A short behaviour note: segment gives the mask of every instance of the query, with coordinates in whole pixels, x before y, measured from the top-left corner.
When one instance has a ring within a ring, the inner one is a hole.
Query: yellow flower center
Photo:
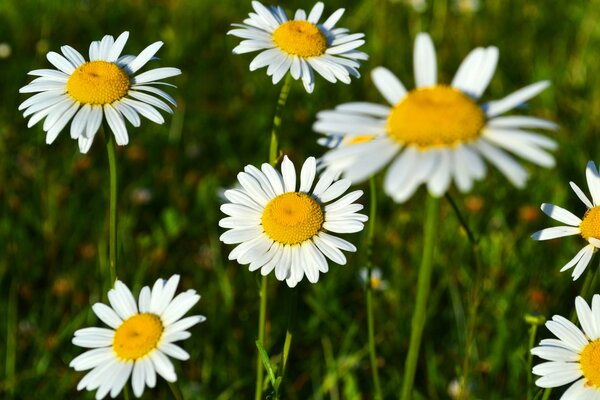
[[[451,147],[459,144],[476,140],[481,134],[481,130],[485,124],[485,115],[479,106],[467,96],[458,90],[447,86],[436,85],[431,87],[416,89],[410,92],[397,104],[393,108],[387,120],[387,132],[391,138],[402,144],[411,144],[423,149],[434,147]]]
[[[262,225],[265,232],[271,239],[282,244],[296,244],[301,243],[312,237],[318,233],[322,226],[324,221],[324,215],[320,204],[314,199],[308,195],[300,192],[289,192],[278,196],[272,199],[265,207],[262,217]]]
[[[280,49],[289,54],[305,58],[319,56],[325,53],[327,46],[327,41],[324,35],[316,25],[307,21],[299,20],[292,20],[281,24],[273,33],[273,39],[275,43]]]
[[[587,210],[579,226],[581,235],[586,241],[591,237],[600,239],[600,207],[594,207]]]
[[[580,366],[587,385],[597,387],[595,388],[600,388],[600,340],[596,340],[585,346],[580,355]]]
[[[136,360],[145,356],[155,349],[162,335],[164,328],[160,319],[157,315],[148,313],[141,313],[133,316],[123,322],[116,330],[113,341],[113,350],[121,360]]]
[[[375,276],[372,276],[371,279],[371,286],[373,289],[377,289],[380,287],[381,283],[381,279]]]
[[[130,79],[128,74],[114,63],[103,61],[90,61],[79,66],[71,75],[67,82],[67,92],[72,98],[81,103],[99,105],[110,104],[122,98],[127,94],[130,87]]]
[[[368,142],[374,139],[376,135],[359,135],[351,137],[350,137],[346,139],[346,143],[347,145],[351,145],[363,143]]]

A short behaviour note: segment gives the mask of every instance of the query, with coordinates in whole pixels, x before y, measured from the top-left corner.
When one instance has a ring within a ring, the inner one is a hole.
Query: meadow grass
[[[227,259],[231,247],[219,243],[219,192],[235,183],[235,174],[247,164],[257,165],[267,160],[270,128],[279,87],[273,86],[263,71],[248,72],[251,55],[233,56],[231,50],[239,40],[225,35],[231,23],[242,21],[250,10],[250,1],[0,1],[0,41],[9,44],[13,53],[0,60],[0,197],[3,201],[0,228],[0,398],[10,399],[93,398],[93,393],[77,393],[75,388],[82,375],[67,366],[81,350],[70,343],[74,330],[100,324],[89,305],[105,300],[107,239],[108,168],[100,136],[88,155],[81,155],[65,131],[51,147],[46,145],[40,123],[30,130],[17,107],[26,97],[17,91],[28,82],[27,71],[50,67],[44,55],[66,43],[85,53],[90,41],[130,30],[127,53],[136,53],[155,40],[165,41],[158,64],[180,67],[184,73],[173,80],[178,107],[163,127],[144,121],[140,129],[130,130],[130,145],[118,149],[120,278],[137,292],[142,286],[179,272],[183,288],[195,288],[203,297],[192,312],[208,317],[182,346],[191,354],[191,361],[175,364],[183,393],[188,399],[250,399],[254,391],[259,275]],[[600,86],[597,59],[600,49],[600,1],[483,1],[476,12],[459,11],[453,1],[435,1],[420,13],[401,1],[378,0],[326,1],[326,13],[343,6],[347,9],[340,25],[368,35],[363,50],[372,56],[360,69],[363,77],[349,86],[317,80],[315,92],[310,95],[295,81],[283,117],[280,148],[294,160],[323,153],[311,128],[316,112],[347,101],[381,101],[368,74],[374,67],[384,64],[412,88],[412,48],[415,34],[430,31],[438,52],[440,80],[448,83],[463,57],[475,46],[497,45],[501,51],[498,69],[483,99],[494,99],[538,80],[551,79],[552,87],[531,101],[526,113],[559,122],[557,168],[548,171],[526,164],[531,174],[526,190],[517,190],[494,169],[466,196],[451,189],[451,195],[480,239],[483,279],[474,300],[475,275],[469,243],[448,201],[442,200],[428,317],[416,377],[414,399],[446,399],[451,382],[461,376],[467,343],[466,320],[471,302],[480,301],[472,342],[469,388],[474,399],[521,399],[528,389],[528,325],[524,319],[529,313],[570,315],[584,279],[574,282],[559,270],[583,244],[578,237],[539,243],[528,238],[531,233],[552,224],[537,208],[542,201],[561,205],[581,216],[584,208],[567,186],[570,179],[583,187],[586,160],[597,160],[597,134],[600,130]],[[367,262],[358,248],[345,267],[332,265],[316,286],[301,282],[294,340],[283,390],[285,399],[372,399],[364,292],[358,272]],[[373,264],[381,269],[390,287],[374,294],[376,339],[383,398],[395,398],[400,390],[421,252],[425,191],[422,187],[408,203],[397,205],[384,195],[378,196],[378,220],[373,243]],[[270,279],[265,348],[277,362],[285,336],[287,287]],[[156,390],[147,390],[143,398],[171,398],[167,383],[159,380]],[[301,0],[281,3],[288,10],[313,6]],[[597,257],[585,274],[597,273]],[[356,233],[353,242],[364,243],[367,236]],[[542,326],[537,338],[551,337]],[[551,398],[558,398],[562,390],[554,390]],[[368,195],[361,200],[368,207]]]

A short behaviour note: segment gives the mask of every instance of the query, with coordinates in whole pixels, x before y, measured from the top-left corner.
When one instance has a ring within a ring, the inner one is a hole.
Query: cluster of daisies
[[[346,252],[356,252],[356,247],[339,235],[362,231],[367,217],[359,212],[364,206],[356,203],[363,191],[347,189],[386,169],[382,189],[399,204],[408,200],[422,184],[433,197],[443,196],[453,183],[463,194],[487,174],[487,162],[496,168],[516,187],[524,187],[529,173],[514,156],[543,167],[554,167],[555,141],[533,130],[557,130],[556,124],[541,118],[506,114],[548,88],[548,81],[534,83],[497,100],[480,101],[494,74],[499,54],[497,47],[477,47],[467,55],[449,84],[438,82],[436,52],[430,36],[422,32],[416,37],[413,56],[415,88],[409,90],[391,71],[382,66],[372,69],[371,78],[386,104],[352,101],[318,113],[313,129],[324,135],[317,140],[327,150],[318,160],[311,156],[303,162],[299,174],[291,160],[284,156],[279,170],[266,162],[259,168],[249,164],[237,177],[240,186],[226,191],[222,212],[227,215],[218,224],[225,229],[220,240],[235,245],[228,258],[264,275],[272,274],[292,288],[305,278],[315,284],[331,263],[346,264]],[[19,91],[35,94],[19,105],[30,127],[42,121],[48,145],[70,124],[70,137],[77,140],[81,153],[87,152],[105,121],[119,146],[130,142],[126,122],[138,128],[142,116],[158,124],[165,122],[160,110],[171,113],[176,100],[156,86],[173,86],[161,80],[181,74],[178,68],[162,67],[139,73],[162,46],[162,42],[153,43],[136,56],[122,54],[129,35],[126,31],[115,39],[109,35],[89,45],[89,60],[71,46],[61,46],[61,53],[49,52],[46,59],[57,69],[40,69],[28,73],[37,77]],[[146,386],[154,388],[157,373],[169,382],[177,378],[168,356],[185,361],[190,355],[173,343],[191,336],[187,329],[204,320],[202,316],[183,317],[200,298],[193,289],[175,296],[180,277],[175,275],[166,281],[158,280],[152,288],[142,287],[137,303],[128,288],[118,280],[108,294],[110,306],[97,302],[92,309],[109,328],[86,328],[77,331],[72,343],[90,349],[70,362],[76,370],[90,370],[79,383],[78,389],[97,390],[96,397],[116,396],[130,378],[134,394],[139,397]],[[363,34],[336,26],[345,11],[340,8],[323,20],[324,3],[318,2],[309,12],[299,9],[291,19],[280,6],[267,7],[253,0],[253,13],[227,33],[244,39],[232,50],[236,54],[259,52],[250,63],[250,71],[264,67],[275,85],[287,75],[301,81],[308,94],[314,90],[316,73],[329,82],[351,83],[351,77],[360,78],[359,64],[369,57],[358,49],[365,43]],[[559,386],[577,380],[562,398],[600,398],[600,296],[595,295],[591,307],[578,297],[575,307],[584,332],[563,317],[556,316],[546,325],[559,339],[545,339],[531,352],[550,361],[536,366],[532,372],[543,377],[536,382],[541,387]],[[542,211],[568,226],[548,228],[533,235],[538,241],[579,233],[588,243],[562,270],[573,268],[573,279],[580,277],[600,243],[600,174],[592,161],[585,170],[592,201],[574,183],[570,184],[588,210],[581,219],[563,208],[543,203]],[[380,272],[370,277],[372,286],[382,287]]]

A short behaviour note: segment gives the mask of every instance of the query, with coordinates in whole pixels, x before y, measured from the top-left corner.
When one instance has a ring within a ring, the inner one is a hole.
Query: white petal
[[[600,175],[593,161],[589,161],[586,168],[586,177],[589,190],[591,194],[594,206],[600,205]]]
[[[565,226],[557,226],[543,229],[531,235],[532,239],[537,240],[548,240],[561,237],[567,236],[576,235],[580,234],[580,230],[579,227]]]
[[[487,116],[492,117],[503,113],[514,108],[519,105],[540,93],[540,92],[544,90],[550,85],[550,81],[542,81],[527,86],[507,96],[500,100],[490,102],[484,108]]]
[[[377,67],[370,73],[374,84],[382,95],[391,105],[395,105],[403,98],[404,98],[407,92],[404,86],[398,78],[389,70],[383,67]]]
[[[541,210],[547,215],[556,220],[571,226],[578,226],[582,222],[580,218],[576,216],[569,211],[558,206],[546,203],[541,204]]]
[[[131,73],[134,73],[144,66],[158,51],[162,46],[164,42],[158,41],[146,47],[132,62],[127,65],[127,67]],[[140,77],[136,77],[136,83],[139,82],[138,79]]]
[[[429,35],[425,33],[419,33],[415,41],[414,56],[414,71],[416,87],[429,87],[435,85],[437,82],[437,65],[435,49],[432,41]]]

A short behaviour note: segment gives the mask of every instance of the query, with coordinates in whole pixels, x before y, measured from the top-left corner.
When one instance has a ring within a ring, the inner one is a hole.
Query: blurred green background
[[[208,320],[192,329],[193,337],[182,344],[193,358],[175,366],[186,398],[227,400],[253,397],[259,275],[226,259],[232,247],[219,244],[219,191],[234,184],[236,174],[247,164],[260,164],[267,159],[269,133],[278,91],[262,69],[251,73],[247,67],[254,55],[231,55],[239,39],[225,35],[232,23],[240,23],[252,9],[249,1],[104,1],[0,0],[0,200],[0,399],[93,398],[93,393],[77,393],[75,387],[82,374],[70,370],[67,363],[83,350],[69,343],[76,328],[101,325],[89,306],[105,296],[101,267],[106,264],[107,238],[108,169],[103,139],[100,135],[87,156],[79,154],[76,143],[63,131],[53,145],[47,147],[40,123],[29,130],[17,106],[28,97],[17,91],[32,79],[25,74],[32,69],[51,68],[44,55],[67,43],[86,55],[90,41],[130,30],[126,53],[135,54],[157,39],[166,43],[148,67],[177,66],[184,73],[171,81],[179,87],[168,91],[177,99],[178,108],[162,127],[144,120],[140,129],[130,128],[130,145],[119,149],[119,277],[135,290],[176,273],[182,275],[181,289],[195,288],[203,297],[191,312],[206,315]],[[440,81],[449,82],[463,57],[475,46],[497,45],[501,51],[498,70],[483,100],[497,99],[534,81],[549,79],[554,84],[519,113],[548,118],[561,124],[560,132],[550,134],[560,143],[555,170],[545,170],[525,164],[532,174],[526,189],[517,190],[493,168],[468,196],[450,192],[481,239],[483,275],[468,385],[473,399],[523,399],[528,383],[528,313],[569,315],[584,278],[574,283],[558,270],[584,245],[579,237],[539,243],[528,238],[534,231],[553,224],[537,207],[544,201],[562,205],[581,216],[585,208],[567,186],[570,179],[585,188],[584,171],[587,159],[596,159],[600,118],[600,85],[598,72],[600,1],[442,1],[327,0],[325,15],[342,6],[347,10],[338,25],[368,35],[364,50],[372,57],[360,68],[363,77],[350,85],[330,84],[318,76],[314,95],[309,95],[295,82],[284,114],[281,147],[299,166],[306,156],[322,154],[311,128],[316,112],[352,100],[382,101],[368,74],[377,65],[387,66],[412,88],[412,41],[419,31],[430,32],[437,47]],[[372,399],[363,285],[357,273],[366,262],[359,249],[365,238],[358,233],[350,238],[360,247],[345,267],[332,265],[316,286],[301,282],[296,336],[293,342],[284,399]],[[376,338],[381,379],[386,399],[395,397],[400,388],[422,242],[423,191],[422,187],[409,202],[398,206],[381,194],[373,257],[389,287],[375,293]],[[449,387],[461,374],[466,345],[465,321],[475,288],[469,243],[448,203],[444,199],[427,326],[417,373],[415,399],[450,399]],[[270,278],[266,348],[277,362],[285,335],[287,286]],[[155,390],[147,390],[142,398],[171,398],[168,386],[161,379]],[[291,15],[297,7],[310,8],[313,2],[286,1],[280,3]],[[598,259],[594,259],[586,274],[596,273]],[[538,339],[551,336],[542,326]]]

